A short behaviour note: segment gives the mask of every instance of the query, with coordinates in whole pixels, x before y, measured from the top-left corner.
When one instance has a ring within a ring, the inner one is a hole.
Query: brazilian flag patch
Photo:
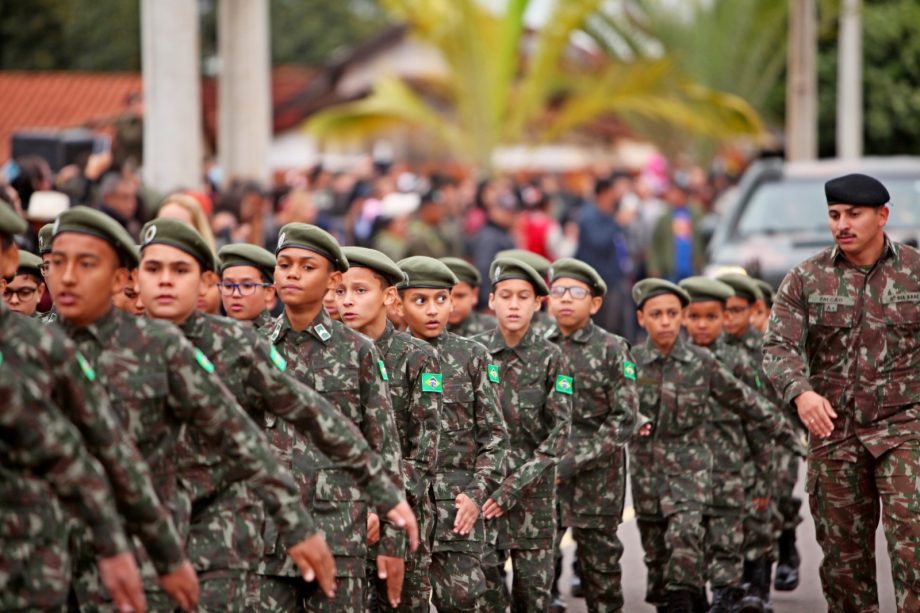
[[[88,362],[81,353],[77,352],[76,357],[78,363],[85,377],[90,381],[94,381],[96,377],[95,373],[93,369]]]
[[[270,354],[270,358],[272,362],[279,371],[285,372],[287,363],[286,361],[277,350],[275,346],[271,346]]]
[[[388,381],[388,374],[383,360],[378,360],[378,365],[380,373],[381,376],[384,381]]]
[[[213,373],[215,368],[211,361],[198,349],[195,349],[195,358],[196,360],[203,370],[209,374]]]
[[[494,364],[488,364],[487,369],[488,379],[493,383],[500,383],[500,371],[498,366]]]
[[[566,394],[571,395],[573,394],[574,380],[572,377],[563,375],[558,375],[555,382],[555,391]]]
[[[442,393],[442,375],[439,373],[422,373],[422,392],[438,393]]]
[[[635,363],[628,361],[624,361],[624,366],[623,373],[625,378],[631,380],[635,381],[637,376],[637,371]]]
[[[0,352],[0,365],[2,365],[3,361],[3,354],[4,353]]]

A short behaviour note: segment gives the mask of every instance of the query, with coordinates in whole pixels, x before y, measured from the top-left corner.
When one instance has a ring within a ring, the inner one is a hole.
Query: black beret
[[[438,259],[442,262],[455,274],[459,281],[465,282],[471,286],[478,286],[481,282],[481,274],[472,264],[460,258],[452,257],[444,257]]]
[[[863,206],[880,207],[889,203],[890,199],[889,193],[882,183],[874,178],[863,174],[855,173],[833,179],[825,183],[825,193],[828,205],[841,204]]]
[[[693,276],[680,281],[679,286],[687,292],[691,299],[691,303],[696,302],[716,301],[724,303],[729,298],[735,296],[735,290],[729,285],[721,281],[702,276]]]
[[[632,296],[637,308],[641,309],[645,302],[650,299],[661,295],[670,294],[675,295],[679,299],[682,306],[685,307],[690,303],[690,297],[684,289],[677,285],[667,280],[656,278],[648,278],[636,283],[632,289]]]
[[[414,288],[437,289],[450,289],[458,282],[457,278],[447,265],[436,259],[425,256],[412,256],[399,261],[397,265],[405,274],[405,281],[398,286],[401,289]]]
[[[502,281],[515,279],[524,280],[528,282],[532,285],[537,296],[547,296],[549,291],[542,275],[530,265],[520,260],[510,257],[501,257],[494,260],[490,267],[490,280],[493,287],[498,283]]]
[[[270,283],[273,281],[274,270],[276,263],[276,258],[272,253],[265,249],[256,245],[245,243],[227,244],[220,249],[218,253],[220,271],[221,275],[226,269],[238,266],[249,266],[257,268],[265,280]]]
[[[586,283],[592,289],[592,293],[596,296],[604,296],[607,290],[607,286],[604,280],[593,267],[582,261],[572,258],[561,258],[552,263],[548,273],[550,284],[561,278],[571,278]]]
[[[302,248],[321,255],[330,261],[338,272],[344,272],[348,271],[348,262],[337,240],[330,234],[317,226],[298,222],[287,224],[280,229],[278,240],[278,245],[275,251],[276,257],[283,249],[291,247]]]
[[[136,268],[138,263],[136,244],[127,231],[118,221],[102,212],[85,206],[75,206],[62,213],[55,221],[52,228],[54,237],[69,232],[85,234],[98,238],[110,244],[127,268]]]
[[[347,246],[342,249],[349,263],[349,267],[365,267],[384,277],[389,285],[399,285],[405,281],[405,274],[393,260],[383,253],[377,250],[363,247],[351,246]]]
[[[178,249],[195,258],[200,264],[203,271],[216,271],[217,267],[216,256],[206,241],[195,228],[179,220],[170,218],[158,218],[146,223],[141,232],[142,241],[141,250],[153,244],[164,244]]]

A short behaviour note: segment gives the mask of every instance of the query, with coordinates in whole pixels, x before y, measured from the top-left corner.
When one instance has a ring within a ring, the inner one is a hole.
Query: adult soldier
[[[829,225],[836,245],[803,262],[788,273],[777,293],[766,336],[764,364],[769,377],[786,402],[793,403],[810,434],[807,486],[817,538],[824,555],[820,569],[825,598],[831,611],[878,611],[874,534],[882,513],[887,534],[898,611],[920,611],[920,564],[916,563],[920,545],[920,488],[915,487],[920,468],[920,293],[920,252],[890,239],[883,230],[889,217],[889,192],[876,178],[854,173],[825,183]]]
[[[183,428],[221,447],[226,455],[225,487],[249,477],[273,518],[286,528],[290,554],[305,575],[317,577],[329,594],[334,590],[334,566],[322,536],[316,533],[312,519],[301,506],[297,489],[289,473],[274,460],[264,436],[222,384],[212,374],[214,368],[205,355],[190,344],[175,326],[129,315],[112,307],[111,294],[124,284],[137,247],[121,225],[107,215],[85,207],[73,207],[56,219],[51,258],[47,276],[58,298],[58,308],[65,331],[74,339],[100,384],[106,389],[129,439],[133,440],[150,467],[159,497],[169,508],[182,538],[188,534],[189,494],[177,475],[176,443]],[[148,582],[148,599],[153,599],[154,606],[166,606],[154,585]],[[164,304],[176,298],[164,292],[159,298]]]
[[[10,310],[28,317],[38,317],[37,308],[45,291],[45,285],[41,271],[41,258],[31,253],[19,250],[19,264],[14,277],[6,283],[3,289],[3,299]]]
[[[593,268],[579,260],[565,258],[555,261],[550,269],[550,288],[549,311],[557,324],[548,339],[558,345],[568,359],[574,380],[572,424],[568,448],[558,467],[561,526],[571,527],[583,564],[580,568],[588,611],[617,611],[623,608],[620,563],[623,546],[617,535],[617,527],[621,520],[625,501],[626,473],[626,445],[637,428],[638,393],[636,387],[636,369],[628,342],[594,324],[591,317],[600,309],[607,285]]]
[[[218,254],[220,265],[220,290],[224,308],[228,316],[239,321],[249,321],[258,330],[270,325],[273,321],[270,311],[276,300],[276,292],[273,282],[274,269],[276,262],[275,256],[264,248],[250,244],[230,244],[221,248]]]
[[[404,280],[405,275],[391,259],[381,252],[363,247],[344,247],[343,252],[349,263],[349,270],[343,274],[342,283],[336,288],[337,306],[345,325],[371,338],[382,356],[381,370],[385,370],[400,442],[407,497],[418,520],[421,534],[420,547],[414,554],[407,554],[405,562],[405,581],[400,595],[399,585],[404,574],[392,558],[377,559],[375,547],[369,556],[370,609],[413,611],[428,611],[432,585],[428,576],[431,552],[430,536],[434,512],[430,489],[436,463],[440,427],[441,391],[425,385],[426,378],[441,374],[439,361],[433,348],[426,343],[394,328],[387,318],[387,305],[397,299],[396,285]]]
[[[512,611],[547,611],[551,603],[551,586],[554,576],[554,543],[556,531],[556,465],[564,454],[570,423],[574,382],[567,361],[559,348],[537,334],[530,324],[548,291],[542,276],[530,266],[515,258],[496,258],[490,270],[491,291],[488,304],[497,314],[498,328],[473,338],[485,346],[490,354],[489,377],[500,385],[500,402],[511,441],[508,457],[507,475],[498,488],[492,491],[483,508],[488,530],[497,536],[486,570],[487,588],[486,605],[492,610],[504,610],[509,603]],[[501,569],[509,557],[513,567],[512,589],[509,602]]]
[[[525,263],[533,268],[544,281],[547,279],[551,263],[547,258],[526,249],[509,249],[500,251],[496,254],[495,259],[502,258],[512,258]],[[552,330],[553,321],[549,314],[544,310],[540,309],[534,316],[532,321],[532,325],[537,335],[543,338]]]
[[[478,299],[481,274],[472,264],[460,258],[452,257],[439,258],[454,274],[458,280],[457,284],[451,289],[451,299],[452,307],[448,327],[448,331],[457,335],[469,338],[478,334],[495,329],[497,323],[494,317],[475,310],[476,303]]]

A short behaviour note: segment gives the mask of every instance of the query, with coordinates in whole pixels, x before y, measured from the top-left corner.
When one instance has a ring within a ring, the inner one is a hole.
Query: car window
[[[741,238],[758,234],[770,234],[796,232],[823,231],[827,229],[827,212],[825,204],[824,185],[826,179],[815,179],[765,183],[754,192],[741,214],[735,233]],[[891,196],[891,210],[888,228],[920,228],[920,179],[906,178],[888,179],[881,177]]]

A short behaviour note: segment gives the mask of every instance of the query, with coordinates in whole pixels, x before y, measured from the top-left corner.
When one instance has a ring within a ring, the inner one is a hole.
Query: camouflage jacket
[[[442,377],[431,380],[428,385],[443,389],[440,438],[436,474],[431,485],[437,512],[434,535],[434,551],[481,552],[484,538],[484,527],[481,516],[470,533],[464,536],[452,532],[456,511],[454,500],[461,493],[468,495],[480,508],[504,479],[509,440],[498,398],[498,384],[489,381],[488,373],[489,355],[482,344],[445,332],[430,341],[440,357]]]
[[[383,459],[383,469],[400,492],[404,488],[401,473],[399,439],[391,407],[388,387],[380,367],[380,355],[368,338],[333,320],[322,308],[314,321],[303,331],[294,331],[285,313],[277,319],[271,333],[271,341],[287,363],[287,372],[314,389],[342,416],[356,425],[369,445]],[[286,423],[269,421],[270,436],[277,452],[291,463],[305,502],[309,504],[333,554],[337,557],[337,572],[344,577],[363,571],[366,548],[367,494],[341,462],[327,457],[311,442],[292,430]],[[381,537],[379,553],[401,557],[406,550],[403,534],[391,531]],[[267,561],[263,571],[267,574],[293,571],[289,565],[281,570]],[[394,505],[381,504],[376,509],[382,515]],[[271,558],[271,543],[267,541],[268,553]]]
[[[264,424],[268,415],[282,418],[326,455],[340,464],[368,494],[371,499],[393,507],[400,499],[400,494],[384,472],[380,457],[372,452],[355,426],[339,417],[331,405],[316,392],[287,374],[287,364],[275,348],[249,326],[231,319],[195,312],[180,326],[183,333],[214,365],[215,373],[257,424]],[[218,504],[231,517],[245,513],[253,515],[253,525],[246,525],[238,519],[230,525],[212,524],[216,534],[196,561],[197,568],[241,568],[256,569],[263,551],[261,536],[262,519],[257,509],[253,509],[247,496],[241,496],[234,490]],[[214,493],[225,485],[215,481],[221,474],[224,462],[219,450],[197,432],[187,432],[183,439],[180,468],[183,481],[187,483],[196,506],[214,504]],[[217,537],[221,535],[234,544],[230,552]],[[238,528],[239,535],[225,534],[234,527]]]
[[[856,452],[842,443],[855,437],[876,457],[908,440],[920,439],[920,308],[920,251],[886,238],[883,256],[868,270],[851,265],[836,248],[827,249],[802,263],[787,274],[778,291],[770,319],[764,347],[764,365],[769,378],[787,404],[806,391],[814,391],[827,398],[838,415],[831,435],[824,439],[812,438],[809,451],[814,457],[828,456],[845,461],[856,461]]]
[[[551,548],[556,530],[556,465],[565,452],[571,420],[574,380],[567,362],[560,349],[530,329],[516,346],[509,348],[499,329],[472,339],[483,343],[492,357],[487,372],[491,381],[499,384],[501,406],[510,441],[507,457],[507,476],[489,496],[507,513],[497,520],[499,548]]]
[[[636,367],[628,342],[589,321],[586,326],[566,337],[556,328],[548,338],[558,345],[568,360],[574,380],[571,427],[568,447],[559,467],[559,501],[564,525],[580,527],[606,527],[610,525],[610,516],[621,516],[625,493],[626,445],[637,428],[638,394],[636,383]]]
[[[112,486],[118,509],[125,521],[126,529],[139,538],[159,575],[174,571],[184,559],[182,542],[168,510],[160,501],[148,468],[130,437],[126,436],[102,386],[95,381],[96,375],[83,356],[78,353],[76,347],[57,326],[46,326],[34,320],[16,315],[0,303],[0,349],[42,396],[43,402],[57,406],[78,429],[88,450],[102,465]]]
[[[40,315],[39,320],[44,324],[53,324],[58,322],[58,314],[53,306],[50,310]]]
[[[265,309],[254,319],[250,323],[258,330],[268,329],[270,331],[274,323],[275,319],[267,309]]]
[[[448,326],[448,331],[461,337],[470,338],[476,335],[494,330],[497,325],[497,320],[492,316],[473,310],[465,320],[458,324]]]

